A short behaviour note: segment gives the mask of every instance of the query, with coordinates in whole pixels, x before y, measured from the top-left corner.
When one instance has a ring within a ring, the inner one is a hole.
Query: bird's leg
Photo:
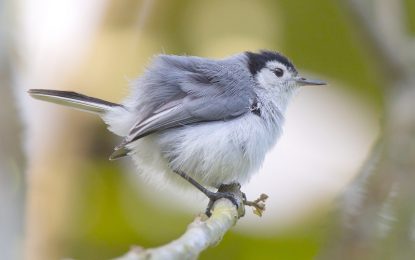
[[[219,199],[224,198],[228,199],[238,208],[239,206],[237,200],[233,194],[232,192],[227,191],[229,187],[236,185],[240,188],[240,184],[228,184],[230,185],[223,184],[220,186],[217,192],[213,192],[204,187],[191,177],[185,173],[180,171],[175,171],[175,173],[182,177],[182,178],[186,180],[195,187],[207,196],[210,200],[206,210],[205,214],[210,217],[211,215],[211,210],[215,201]]]

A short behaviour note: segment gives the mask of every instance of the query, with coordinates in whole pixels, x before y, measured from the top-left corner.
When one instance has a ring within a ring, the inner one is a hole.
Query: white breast
[[[154,178],[158,181],[161,173],[169,179],[178,179],[172,170],[183,171],[204,185],[217,187],[221,184],[235,182],[244,183],[259,169],[267,151],[271,148],[280,132],[280,127],[268,127],[262,118],[253,114],[248,114],[229,121],[220,121],[189,126],[168,130],[162,133],[153,135],[143,138],[128,147],[134,151],[133,157],[138,167],[142,169],[146,177]]]

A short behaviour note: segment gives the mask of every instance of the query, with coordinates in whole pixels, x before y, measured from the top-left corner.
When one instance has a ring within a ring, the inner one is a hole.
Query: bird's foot
[[[191,177],[185,173],[180,171],[175,171],[176,175],[177,174],[187,181],[200,191],[206,195],[210,200],[207,208],[205,212],[208,217],[212,216],[211,211],[215,202],[216,201],[222,198],[225,198],[231,201],[236,207],[238,212],[238,216],[241,217],[245,215],[244,207],[244,203],[246,200],[245,196],[240,190],[241,186],[239,183],[227,184],[222,184],[219,188],[217,192],[213,192],[204,187]]]
[[[209,198],[209,203],[205,212],[205,213],[209,218],[211,215],[211,211],[213,206],[215,202],[216,201],[222,198],[225,198],[229,200],[235,205],[237,209],[240,207],[240,203],[238,203],[238,199],[236,198],[235,193],[231,192],[231,190],[236,189],[234,188],[240,189],[240,184],[238,183],[234,183],[236,184],[232,184],[226,185],[228,184],[222,184],[219,188],[217,192],[212,192],[210,191],[204,194]]]

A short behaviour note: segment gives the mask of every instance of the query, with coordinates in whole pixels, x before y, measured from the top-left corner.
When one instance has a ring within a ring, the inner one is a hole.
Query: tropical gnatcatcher
[[[325,85],[322,81],[306,79],[300,76],[292,63],[280,53],[269,51],[245,52],[223,59],[218,60],[189,56],[161,55],[156,56],[142,76],[132,84],[131,94],[120,104],[114,103],[68,91],[37,89],[29,89],[29,94],[35,98],[68,106],[97,114],[104,120],[111,132],[124,138],[109,158],[116,159],[126,156],[132,157],[140,171],[149,178],[162,177],[166,180],[172,180],[178,175],[184,178],[210,198],[211,202],[223,197],[228,198],[235,203],[233,196],[225,192],[213,192],[205,187],[218,188],[222,185],[247,182],[260,167],[268,150],[275,144],[280,134],[288,101],[300,86],[311,85]],[[206,214],[210,213],[209,206]]]

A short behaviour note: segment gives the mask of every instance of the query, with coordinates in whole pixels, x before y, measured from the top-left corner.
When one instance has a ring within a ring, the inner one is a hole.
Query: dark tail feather
[[[30,89],[28,92],[33,98],[67,106],[77,109],[102,115],[109,110],[114,107],[119,107],[123,105],[110,102],[100,99],[80,94],[75,92],[44,89]]]

